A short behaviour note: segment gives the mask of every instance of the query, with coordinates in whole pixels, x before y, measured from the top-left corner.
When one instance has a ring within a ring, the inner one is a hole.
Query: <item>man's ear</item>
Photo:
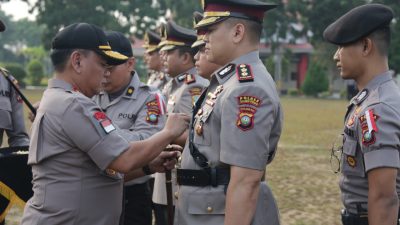
[[[74,51],[71,53],[70,60],[70,64],[72,68],[76,71],[76,73],[80,74],[81,72],[81,66],[82,54],[78,51]]]
[[[134,71],[135,69],[136,61],[135,57],[130,57],[127,62],[128,68],[129,66],[130,71]]]
[[[242,41],[243,40],[245,35],[246,29],[245,25],[242,23],[238,23],[231,29],[233,29],[232,31],[233,35],[233,39],[232,39],[235,44],[236,44]]]
[[[373,43],[371,39],[369,38],[364,38],[362,41],[363,55],[365,56],[371,53],[373,48]]]

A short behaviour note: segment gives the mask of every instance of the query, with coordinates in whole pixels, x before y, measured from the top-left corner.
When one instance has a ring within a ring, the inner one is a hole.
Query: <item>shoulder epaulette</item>
[[[195,76],[192,74],[186,74],[186,76],[185,83],[188,84],[194,83],[196,80]]]
[[[251,66],[247,64],[239,64],[236,68],[237,75],[239,82],[250,82],[254,81],[254,78],[251,70]]]

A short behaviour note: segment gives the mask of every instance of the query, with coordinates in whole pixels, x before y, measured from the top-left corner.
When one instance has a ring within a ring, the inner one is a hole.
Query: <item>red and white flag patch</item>
[[[116,129],[109,118],[108,118],[104,112],[98,111],[93,114],[95,115],[93,115],[96,120],[98,120],[100,125],[107,134],[115,130]]]

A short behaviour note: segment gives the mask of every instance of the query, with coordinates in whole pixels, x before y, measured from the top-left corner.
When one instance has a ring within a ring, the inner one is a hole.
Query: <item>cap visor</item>
[[[194,27],[196,30],[210,26],[216,24],[225,20],[229,18],[230,17],[205,17],[194,26]]]
[[[129,57],[114,51],[110,50],[96,50],[97,53],[104,57],[107,62],[107,64],[112,65],[117,65],[125,63],[129,58]]]
[[[163,46],[160,50],[161,51],[169,51],[174,49],[178,47],[179,46],[173,45],[167,45]]]
[[[204,40],[200,39],[201,40],[197,40],[196,43],[195,41],[191,47],[192,48],[197,48],[198,47],[206,44]]]

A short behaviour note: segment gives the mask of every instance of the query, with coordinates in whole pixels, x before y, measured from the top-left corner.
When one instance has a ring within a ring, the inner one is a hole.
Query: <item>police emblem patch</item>
[[[254,80],[254,78],[251,70],[251,66],[246,64],[242,64],[238,65],[236,69],[237,69],[237,74],[239,82],[250,82]]]
[[[239,110],[238,118],[236,122],[237,127],[244,131],[246,131],[252,129],[254,124],[254,118],[256,110],[256,109],[249,107],[240,107]]]
[[[154,110],[149,110],[147,113],[146,120],[148,123],[153,124],[153,125],[158,123],[159,112]]]

